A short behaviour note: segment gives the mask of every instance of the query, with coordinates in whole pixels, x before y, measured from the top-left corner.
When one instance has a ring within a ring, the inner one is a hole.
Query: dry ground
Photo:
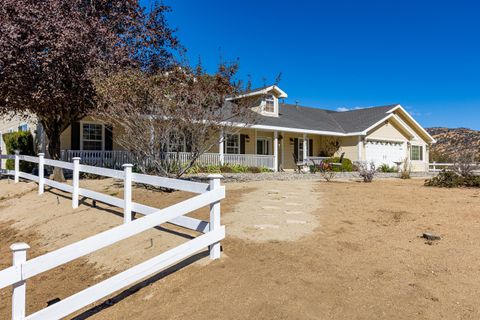
[[[449,190],[423,187],[421,180],[385,180],[367,184],[353,182],[283,181],[227,184],[227,199],[222,205],[223,220],[227,227],[227,238],[223,243],[224,254],[221,260],[212,262],[200,255],[179,266],[177,272],[166,271],[139,285],[118,294],[107,301],[76,314],[77,319],[392,319],[479,319],[480,267],[480,191],[469,189]],[[123,220],[116,209],[103,206],[93,209],[87,200],[78,210],[71,210],[69,199],[59,192],[47,193],[39,199],[34,190],[35,184],[21,184],[19,188],[0,180],[0,242],[1,269],[11,264],[8,245],[21,239],[32,246],[28,256],[35,256],[120,224]],[[62,298],[188,239],[182,230],[166,225],[164,230],[153,230],[37,277],[28,282],[28,312],[45,307],[47,301],[57,297]],[[167,194],[135,189],[134,200],[161,208],[191,195],[181,192]],[[121,195],[121,188],[108,187],[109,180],[83,182],[85,186],[114,195]],[[0,319],[8,319],[10,290],[1,290]],[[429,244],[418,236],[425,231],[430,231],[442,236],[442,240]],[[193,215],[206,218],[207,212],[202,210]]]

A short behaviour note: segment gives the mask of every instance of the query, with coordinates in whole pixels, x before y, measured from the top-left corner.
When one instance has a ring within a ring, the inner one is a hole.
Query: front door
[[[270,153],[270,140],[266,138],[257,138],[257,154],[260,155],[269,155]]]

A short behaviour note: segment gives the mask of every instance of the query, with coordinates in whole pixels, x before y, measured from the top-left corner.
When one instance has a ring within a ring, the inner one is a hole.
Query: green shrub
[[[269,168],[265,167],[261,166],[263,167],[254,167],[256,168],[260,168],[261,173],[264,173],[273,172],[273,170]],[[253,173],[255,173],[254,171]]]
[[[462,177],[456,173],[452,171],[448,171],[444,169],[436,176],[432,178],[425,181],[425,186],[431,186],[438,187],[451,188],[465,186],[465,178]],[[473,180],[468,182],[473,184]]]
[[[464,179],[464,185],[467,187],[480,188],[480,176],[476,176],[473,175],[466,177]]]
[[[351,160],[347,158],[343,158],[343,160],[341,164],[341,166],[333,166],[332,171],[337,172],[350,172],[354,171],[354,166]],[[340,163],[340,158],[338,157],[334,157],[324,161],[327,163]]]
[[[382,164],[378,169],[379,172],[386,173],[396,173],[398,171],[396,167],[392,166],[391,168],[388,164]]]
[[[6,154],[14,154],[15,150],[19,150],[21,155],[27,155],[34,156],[35,154],[33,138],[32,134],[28,131],[22,131],[18,132],[15,132],[3,134],[3,139],[6,146]],[[33,163],[22,161],[20,161],[20,170],[24,172],[31,173],[35,166]],[[10,170],[14,170],[14,160],[10,159],[6,163],[6,168]]]
[[[248,167],[248,172],[253,173],[261,173],[263,172],[261,167]]]

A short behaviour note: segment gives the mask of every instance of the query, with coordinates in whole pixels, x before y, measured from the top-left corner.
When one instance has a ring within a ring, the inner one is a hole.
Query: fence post
[[[44,153],[39,153],[38,155],[39,159],[38,170],[38,174],[39,180],[38,185],[39,187],[38,194],[41,195],[44,193]]]
[[[128,223],[132,221],[132,169],[133,165],[131,164],[125,164],[123,165],[125,177],[124,178],[124,223]]]
[[[72,158],[73,162],[73,171],[72,184],[73,188],[72,197],[72,208],[78,208],[79,192],[79,173],[80,173],[79,169],[80,161],[81,158],[77,157],[73,157],[75,158]]]
[[[18,183],[19,181],[19,155],[20,151],[19,150],[15,150],[14,167],[14,183]]]
[[[220,201],[210,204],[210,216],[209,231],[213,231],[220,228],[220,222],[221,214]],[[210,179],[209,184],[209,190],[211,191],[216,189],[220,187],[220,183],[223,176],[219,174],[212,174],[207,177]],[[210,246],[210,259],[219,259],[221,252],[220,242],[216,242]]]
[[[434,161],[433,164],[433,172],[436,172],[436,161]]]
[[[25,243],[14,243],[10,248],[13,253],[13,265],[21,275],[22,280],[18,282],[13,285],[12,304],[12,320],[21,320],[25,319],[26,307],[26,283],[23,279],[22,269],[22,265],[26,262],[26,257],[27,251],[30,247]]]

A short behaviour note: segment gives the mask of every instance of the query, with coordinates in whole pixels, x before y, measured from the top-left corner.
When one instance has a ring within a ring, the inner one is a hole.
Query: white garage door
[[[382,164],[386,164],[390,166],[396,166],[395,162],[399,162],[403,161],[406,156],[406,152],[403,143],[386,141],[367,141],[365,147],[366,154],[366,158],[368,162],[374,162],[377,167],[381,166]]]

